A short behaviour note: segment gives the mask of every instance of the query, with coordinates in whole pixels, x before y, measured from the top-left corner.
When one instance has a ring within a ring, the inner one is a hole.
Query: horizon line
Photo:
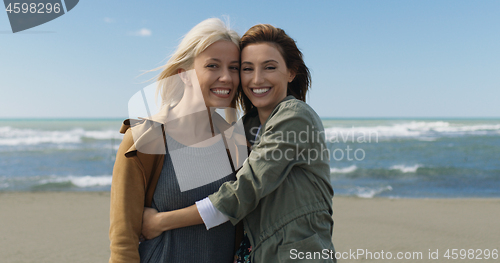
[[[346,117],[331,117],[319,116],[323,120],[362,120],[393,119],[458,119],[462,120],[473,119],[481,119],[500,120],[500,116],[491,116],[487,117],[483,116],[427,116],[429,117],[423,116],[362,116],[352,117],[354,116]],[[0,121],[26,120],[125,120],[131,118],[125,117],[0,117]]]

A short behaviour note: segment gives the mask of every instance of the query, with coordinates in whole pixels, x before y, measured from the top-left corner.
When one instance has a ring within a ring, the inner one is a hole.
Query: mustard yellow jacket
[[[137,150],[130,126],[130,120],[125,120],[120,130],[120,132],[125,134],[118,150],[113,170],[113,179],[111,188],[110,209],[110,228],[109,233],[111,253],[109,263],[126,262],[140,262],[138,248],[142,225],[142,216],[144,208],[151,206],[153,196],[163,164],[165,155],[161,154],[146,154]],[[162,137],[157,137],[157,141],[153,140],[149,143],[164,145]],[[160,125],[151,129],[161,129]]]
[[[110,204],[110,228],[109,233],[111,253],[109,263],[128,262],[141,262],[138,250],[142,224],[142,216],[144,207],[151,207],[153,196],[163,165],[165,154],[149,154],[144,152],[161,153],[165,146],[164,129],[163,124],[148,120],[131,120],[127,119],[123,123],[120,130],[124,135],[123,139],[118,150],[113,170]],[[217,114],[218,118],[213,118],[214,124],[219,130],[225,130],[230,126]],[[236,229],[235,248],[238,248],[243,236],[243,225],[239,224]],[[134,128],[131,130],[131,121]]]

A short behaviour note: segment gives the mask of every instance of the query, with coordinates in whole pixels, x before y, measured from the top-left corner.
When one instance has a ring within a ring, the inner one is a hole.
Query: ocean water
[[[423,119],[347,120],[324,120],[325,131],[331,155],[331,179],[336,195],[344,195],[371,198],[375,196],[398,198],[421,198],[500,197],[500,120],[486,119],[452,120]]]
[[[122,120],[59,120],[0,120],[0,191],[109,191],[112,179],[112,171],[117,149],[123,137],[119,132]]]
[[[500,197],[500,119],[323,119],[330,154],[331,180],[336,195],[355,196],[366,198],[378,197],[411,198]],[[123,136],[118,131],[121,125],[122,119],[46,120],[0,120],[0,191],[109,191],[112,179],[112,171],[116,153]]]

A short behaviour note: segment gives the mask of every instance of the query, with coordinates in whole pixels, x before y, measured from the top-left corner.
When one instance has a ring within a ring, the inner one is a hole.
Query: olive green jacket
[[[236,176],[237,181],[224,183],[218,192],[208,196],[215,207],[230,218],[231,223],[235,224],[242,220],[252,247],[251,257],[253,263],[270,262],[297,262],[299,255],[306,256],[305,252],[316,253],[314,262],[332,262],[330,251],[334,251],[332,240],[333,225],[332,214],[332,206],[333,190],[330,182],[329,153],[326,147],[324,130],[321,120],[309,105],[289,95],[276,107],[261,128],[253,145],[251,153]],[[260,121],[255,111],[246,115],[244,119],[245,129],[250,143],[254,140]]]

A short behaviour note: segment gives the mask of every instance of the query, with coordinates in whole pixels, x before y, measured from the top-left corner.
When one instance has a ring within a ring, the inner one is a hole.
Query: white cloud
[[[135,36],[140,36],[145,37],[150,36],[152,35],[152,31],[151,30],[146,28],[143,28],[137,31],[131,32],[128,34]]]
[[[111,18],[107,17],[105,17],[104,20],[104,22],[108,23],[112,23],[116,21],[115,20]]]

